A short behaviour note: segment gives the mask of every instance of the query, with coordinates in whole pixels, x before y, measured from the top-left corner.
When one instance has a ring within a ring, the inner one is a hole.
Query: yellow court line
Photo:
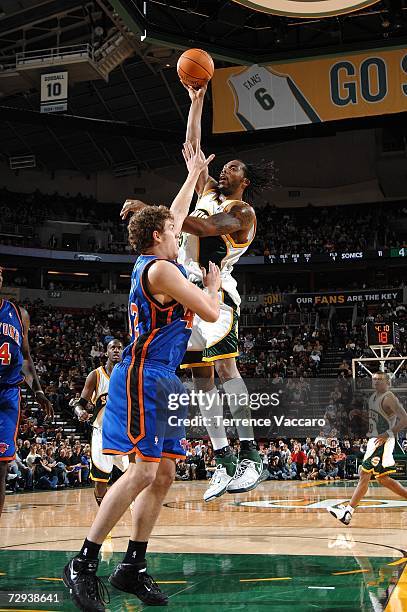
[[[312,487],[317,485],[326,484],[329,482],[333,482],[332,481],[318,480],[314,481],[300,484],[299,487],[299,488],[303,488]]]
[[[5,573],[0,572],[0,576],[3,576],[7,574]]]
[[[352,574],[365,573],[371,571],[367,569],[360,569],[358,570],[347,571],[341,572],[337,572],[331,574],[333,575],[347,575]]]
[[[243,582],[248,582],[267,581],[273,581],[288,580],[292,580],[292,578],[290,577],[274,577],[272,578],[267,578],[247,579],[241,579],[238,581]]]
[[[390,596],[390,598],[385,609],[385,612],[402,612],[407,610],[407,565],[403,570],[403,571],[395,587]]]
[[[394,566],[402,564],[407,562],[407,557],[403,557],[393,562],[386,564],[389,566]]]
[[[63,579],[62,578],[48,577],[39,577],[35,579],[37,580],[50,581],[63,581]]]

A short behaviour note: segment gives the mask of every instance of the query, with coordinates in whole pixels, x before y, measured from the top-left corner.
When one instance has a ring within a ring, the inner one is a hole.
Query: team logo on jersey
[[[9,444],[3,443],[5,442],[0,442],[0,454],[4,454],[8,449],[9,448]]]
[[[156,446],[158,444],[159,440],[158,436],[155,436],[154,442]]]
[[[380,462],[380,458],[376,456],[371,459],[371,463],[375,468]]]
[[[233,0],[236,2],[259,11],[281,15],[301,17],[326,17],[340,14],[349,13],[362,7],[371,5],[379,1],[377,0]]]

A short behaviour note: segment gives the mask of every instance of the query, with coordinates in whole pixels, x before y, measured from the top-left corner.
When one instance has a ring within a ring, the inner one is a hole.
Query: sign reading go
[[[378,0],[234,0],[234,1],[247,7],[258,11],[280,15],[301,17],[306,18],[325,17],[347,13],[351,12],[378,2]]]

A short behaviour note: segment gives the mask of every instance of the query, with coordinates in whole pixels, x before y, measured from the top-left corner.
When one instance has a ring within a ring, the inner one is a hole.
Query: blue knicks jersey
[[[131,344],[126,347],[123,353],[123,360],[131,354],[136,362],[147,361],[172,370],[176,369],[182,361],[192,330],[193,313],[185,310],[183,306],[174,300],[163,307],[149,292],[147,286],[147,272],[152,263],[158,259],[156,256],[140,255],[137,260],[132,272],[128,311],[131,340]],[[186,278],[186,272],[182,265],[174,263]]]
[[[4,385],[16,385],[23,381],[24,377],[21,372],[23,362],[22,345],[24,330],[19,310],[13,303],[6,300],[0,300],[0,387]]]

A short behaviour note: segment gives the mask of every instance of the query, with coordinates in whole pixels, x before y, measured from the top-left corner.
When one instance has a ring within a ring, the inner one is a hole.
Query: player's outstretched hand
[[[49,399],[47,398],[43,392],[44,391],[38,391],[36,392],[35,393],[35,398],[40,405],[41,407],[44,411],[46,420],[52,420],[54,417],[54,411],[53,406]]]
[[[123,205],[123,206],[120,212],[120,216],[122,220],[126,219],[130,213],[139,212],[137,211],[141,210],[147,206],[147,204],[146,204],[140,200],[137,200],[127,199]]]
[[[200,147],[200,143],[198,139],[195,144],[195,150],[191,142],[188,141],[184,143],[182,153],[190,176],[195,176],[198,178],[201,173],[209,164],[214,159],[215,155],[213,153],[206,158]]]
[[[218,291],[221,285],[220,270],[217,265],[210,261],[209,264],[209,268],[208,272],[203,268],[201,268],[203,273],[203,282],[204,286],[208,288],[209,290]]]
[[[192,87],[183,83],[182,83],[187,91],[191,100],[191,102],[198,102],[203,101],[205,94],[207,90],[208,83],[207,83],[200,88],[199,89],[195,89]]]

